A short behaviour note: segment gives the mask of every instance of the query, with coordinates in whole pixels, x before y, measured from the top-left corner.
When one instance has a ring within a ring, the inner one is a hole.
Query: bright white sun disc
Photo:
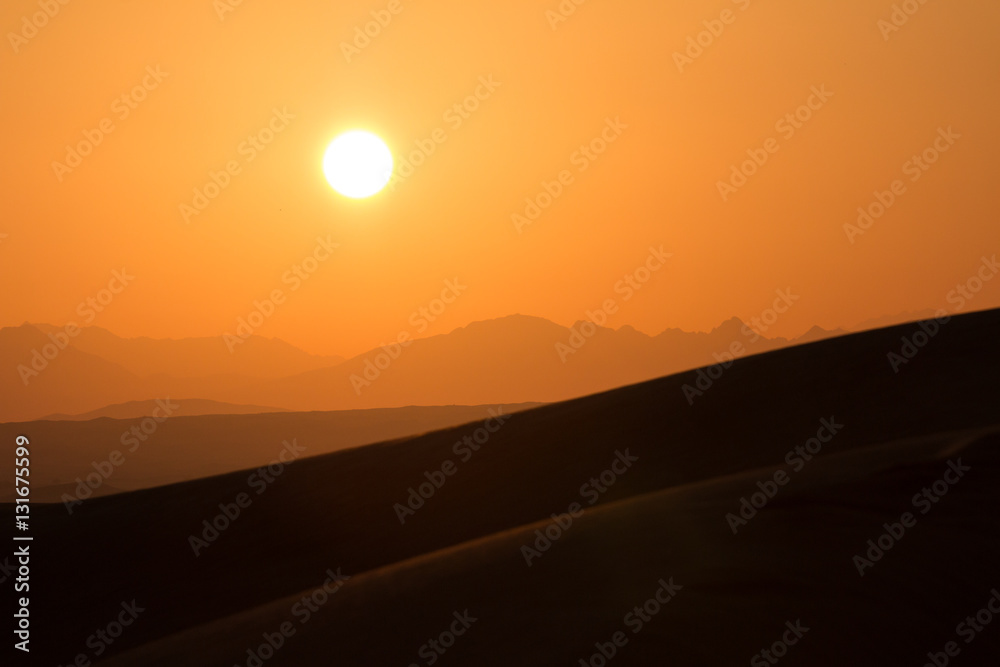
[[[323,170],[329,184],[342,195],[353,198],[363,198],[371,196],[382,190],[391,178],[393,167],[393,159],[390,150],[380,138],[370,132],[355,130],[343,134],[334,139],[326,150],[323,161]]]

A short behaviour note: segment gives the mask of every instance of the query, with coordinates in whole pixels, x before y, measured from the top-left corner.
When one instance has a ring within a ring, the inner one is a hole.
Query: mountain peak
[[[722,333],[726,334],[735,333],[739,333],[746,324],[738,317],[735,316],[722,322],[709,333],[713,334]]]

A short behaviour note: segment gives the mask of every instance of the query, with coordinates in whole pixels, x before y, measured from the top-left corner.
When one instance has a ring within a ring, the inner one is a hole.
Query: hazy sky
[[[230,333],[258,302],[280,289],[283,300],[256,333],[283,338],[313,352],[355,354],[407,331],[428,336],[483,319],[524,312],[569,325],[613,297],[620,307],[607,323],[655,333],[669,326],[706,331],[733,315],[748,319],[772,305],[778,288],[801,297],[768,334],[797,335],[815,324],[831,328],[902,311],[949,306],[945,296],[1000,248],[997,210],[1000,43],[995,36],[1000,4],[978,0],[929,1],[890,29],[895,0],[613,2],[592,0],[556,22],[560,0],[481,3],[453,0],[330,2],[245,0],[233,9],[223,0],[106,1],[8,0],[0,8],[5,44],[0,50],[4,213],[0,222],[0,326],[34,322],[95,324],[127,336],[176,337]],[[435,147],[397,186],[366,200],[347,200],[328,187],[320,167],[324,150],[336,134],[357,127],[382,135],[399,163],[420,145]],[[430,304],[454,278],[466,288],[423,333],[415,331],[411,314]],[[660,247],[672,255],[629,300],[619,283]],[[844,230],[897,179],[895,202],[860,235]],[[133,278],[87,323],[78,305],[98,296],[122,267]],[[1000,306],[1000,281],[993,281],[967,305],[969,310]],[[526,200],[545,192],[543,180],[557,196],[529,225]],[[755,156],[752,176],[731,182],[732,168]],[[213,199],[197,200],[214,174]],[[287,272],[313,255],[302,275]],[[927,150],[934,164],[911,162]],[[66,155],[83,141],[83,156]],[[316,239],[339,246],[328,253]]]

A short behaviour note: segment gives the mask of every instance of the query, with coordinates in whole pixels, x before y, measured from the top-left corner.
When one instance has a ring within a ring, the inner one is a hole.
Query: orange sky
[[[998,3],[967,0],[926,3],[886,40],[877,23],[893,14],[893,0],[588,2],[553,28],[546,14],[559,0],[482,3],[436,0],[382,2],[245,1],[220,19],[221,0],[172,0],[60,4],[40,29],[25,28],[39,1],[9,0],[0,9],[6,44],[0,50],[4,212],[0,226],[0,324],[84,322],[77,305],[100,292],[123,266],[134,278],[90,323],[127,336],[179,337],[224,334],[276,288],[287,298],[256,333],[280,337],[313,352],[350,355],[415,330],[410,317],[456,278],[467,287],[421,335],[440,334],[473,321],[521,312],[569,324],[616,295],[615,284],[646,261],[651,245],[673,255],[607,323],[655,333],[669,326],[704,331],[735,315],[749,320],[771,305],[780,287],[801,297],[767,335],[797,335],[815,324],[831,328],[901,311],[946,307],[946,294],[1000,249],[994,194],[999,180]],[[399,161],[440,127],[446,138],[404,182],[367,200],[346,200],[328,187],[320,167],[325,147],[339,132],[355,127],[381,134]],[[906,188],[889,210],[851,244],[843,228],[898,178]],[[232,160],[240,170],[216,198],[188,223],[179,209]],[[717,183],[772,137],[766,163],[724,202]],[[566,169],[564,191],[536,220],[518,230],[511,218]],[[339,245],[296,290],[283,274],[313,253],[319,237]],[[113,130],[69,173],[52,166],[101,124]],[[949,127],[959,136],[919,178],[909,162]],[[679,70],[675,53],[720,15],[721,34]],[[343,48],[375,11],[392,20],[348,61]],[[605,152],[591,160],[576,152],[604,132],[609,119],[621,122]],[[1000,306],[999,281],[987,284],[968,309]],[[793,133],[777,121],[811,100],[815,108]],[[270,125],[274,140],[259,150],[243,142]],[[448,111],[478,90],[468,119]],[[120,100],[137,86],[141,102]],[[812,87],[833,93],[820,104]]]

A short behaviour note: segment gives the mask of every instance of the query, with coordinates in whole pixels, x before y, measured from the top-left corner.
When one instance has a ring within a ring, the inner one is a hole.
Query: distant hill
[[[108,405],[173,397],[187,397],[238,405],[268,406],[291,410],[337,410],[415,405],[457,405],[559,401],[709,364],[788,346],[841,334],[814,328],[802,339],[766,338],[733,317],[709,333],[669,329],[653,337],[627,326],[616,330],[579,322],[568,328],[538,317],[514,315],[467,325],[449,333],[375,349],[342,362],[338,357],[315,357],[276,339],[252,338],[234,354],[230,354],[221,338],[172,340],[124,339],[97,328],[86,328],[60,351],[52,339],[61,335],[54,327],[25,325],[0,329],[0,392],[10,399],[0,404],[0,421],[25,421],[51,415],[95,413]],[[51,360],[43,358],[41,350],[53,353]]]
[[[69,342],[73,348],[102,358],[118,365],[138,376],[166,375],[177,378],[197,378],[217,375],[234,374],[249,377],[280,377],[335,365],[343,361],[343,357],[313,355],[279,339],[252,335],[231,352],[221,336],[177,339],[122,338],[100,327],[85,327]],[[61,331],[59,327],[43,324],[33,325],[45,333]]]
[[[394,349],[399,358],[391,359],[388,352],[379,348],[350,359],[333,368],[315,370],[235,392],[226,400],[278,404],[283,399],[302,408],[317,409],[370,407],[412,404],[491,403],[529,401],[552,402],[639,382],[679,371],[733,359],[732,350],[741,356],[769,351],[798,342],[757,335],[736,317],[707,333],[670,329],[652,337],[627,326],[616,330],[578,323],[568,328],[537,317],[516,315],[471,324],[448,333],[414,341],[405,349]],[[837,334],[812,331],[808,341]]]
[[[823,340],[833,337],[846,335],[850,332],[839,328],[831,331],[823,329],[817,326],[815,326],[799,337],[794,339],[794,344],[801,344]]]
[[[19,327],[0,328],[0,406],[0,421],[22,420],[56,412],[71,414],[97,409],[105,405],[150,397],[148,383],[119,365],[96,355],[69,346],[60,350],[49,336],[36,327],[26,324]]]
[[[133,339],[120,338],[100,328],[84,328],[74,337],[66,336],[62,329],[46,325],[25,325],[0,329],[0,394],[5,398],[0,404],[0,421],[30,420],[53,414],[70,415],[97,411],[106,406],[134,401],[150,401],[158,398],[187,396],[224,402],[224,390],[267,378],[336,365],[342,358],[310,355],[280,340],[252,336],[233,355],[228,351],[221,337],[173,340]]]
[[[179,400],[175,398],[167,401],[167,408],[162,408],[160,402],[155,400],[133,401],[112,405],[88,412],[72,415],[58,413],[41,417],[40,420],[61,421],[84,421],[104,417],[116,419],[130,419],[152,415],[160,407],[159,415],[165,409],[169,409],[173,415],[193,416],[198,415],[231,414],[250,414],[288,411],[287,409],[250,405],[240,405],[202,399],[187,399]]]

